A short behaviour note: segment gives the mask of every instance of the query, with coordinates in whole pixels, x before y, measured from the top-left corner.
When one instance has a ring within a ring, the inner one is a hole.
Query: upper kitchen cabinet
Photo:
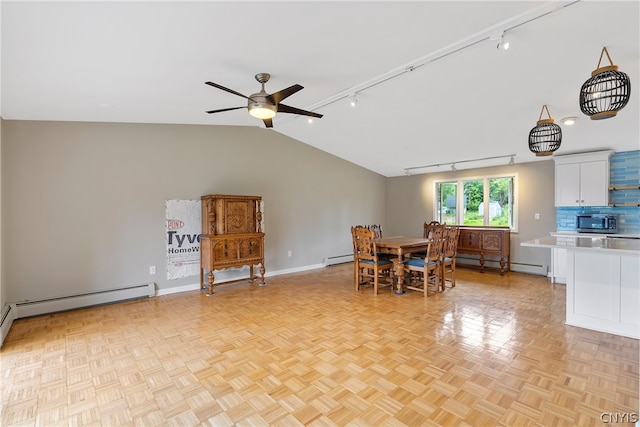
[[[608,189],[609,183],[609,158],[614,153],[613,149],[604,151],[575,154],[554,157],[555,165],[555,206],[560,207],[591,206],[607,206],[609,193]]]

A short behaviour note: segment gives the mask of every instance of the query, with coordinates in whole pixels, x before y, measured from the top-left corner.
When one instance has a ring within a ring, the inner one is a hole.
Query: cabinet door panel
[[[481,241],[480,237],[481,237],[480,233],[472,231],[466,230],[461,230],[459,240],[459,249],[475,250],[479,250],[481,246]]]
[[[606,182],[602,182],[606,174],[607,166],[604,161],[595,161],[591,162],[586,162],[581,164],[580,177],[580,198],[582,206],[608,206],[608,176]]]
[[[255,214],[253,211],[253,203],[250,201],[227,200],[225,205],[226,219],[225,227],[228,234],[241,233],[255,232],[254,227],[254,222]]]
[[[620,278],[621,296],[620,301],[621,305],[620,310],[620,322],[627,324],[640,326],[640,313],[637,302],[640,300],[640,282],[639,278],[640,266],[640,257],[632,255],[622,255],[620,262],[621,273]]]
[[[237,242],[233,239],[222,239],[215,242],[214,251],[214,258],[216,262],[227,261],[234,260],[238,258],[238,247]]]
[[[555,206],[578,206],[580,198],[580,163],[571,163],[569,164],[558,164],[555,168]]]
[[[574,291],[573,312],[578,315],[589,316],[597,319],[617,321],[620,294],[618,285],[613,281],[614,271],[619,268],[619,262],[616,256],[596,252],[578,251],[573,251],[574,263],[573,280]]]
[[[262,257],[262,248],[261,239],[257,238],[247,238],[241,240],[240,247],[240,258],[243,259]]]
[[[482,246],[483,250],[488,251],[495,251],[500,252],[502,248],[502,235],[499,233],[489,232],[485,232],[482,236]]]
[[[553,248],[552,251],[553,258],[552,261],[553,274],[553,278],[556,283],[566,283],[567,273],[567,250],[563,248]]]

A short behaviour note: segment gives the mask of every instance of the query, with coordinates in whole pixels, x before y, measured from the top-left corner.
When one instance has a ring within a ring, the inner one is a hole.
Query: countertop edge
[[[554,249],[556,248],[569,250],[597,252],[611,254],[626,254],[640,256],[640,241],[632,240],[627,242],[606,240],[602,238],[582,236],[545,236],[540,238],[519,243],[522,247],[528,247]],[[609,247],[603,247],[603,240],[605,245],[609,245]]]

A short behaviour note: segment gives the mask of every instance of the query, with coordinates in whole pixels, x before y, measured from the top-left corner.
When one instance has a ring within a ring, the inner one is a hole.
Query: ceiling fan
[[[242,106],[207,111],[209,114],[245,108],[248,108],[249,114],[257,118],[262,120],[267,128],[273,128],[272,118],[278,113],[288,113],[309,116],[322,119],[323,115],[289,106],[279,103],[284,99],[303,89],[303,86],[296,84],[275,93],[269,94],[265,91],[265,84],[270,78],[270,74],[266,73],[260,73],[255,75],[255,79],[262,85],[261,91],[250,96],[247,96],[233,90],[212,82],[204,82],[206,84],[247,99],[248,103],[246,107]]]

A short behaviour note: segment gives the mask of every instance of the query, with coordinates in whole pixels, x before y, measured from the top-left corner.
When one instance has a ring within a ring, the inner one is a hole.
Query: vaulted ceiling
[[[425,165],[447,164],[414,170],[419,174],[448,168],[452,162],[515,154],[516,163],[541,160],[528,150],[528,135],[546,104],[556,123],[568,115],[580,118],[573,128],[562,125],[563,139],[558,154],[612,148],[621,151],[640,149],[639,99],[637,92],[640,70],[640,2],[639,1],[541,1],[330,1],[66,2],[2,1],[2,80],[0,113],[4,119],[191,124],[265,127],[244,109],[206,115],[206,110],[246,105],[246,99],[204,84],[208,80],[249,96],[261,88],[253,76],[264,71],[272,76],[265,89],[270,93],[298,83],[305,87],[282,103],[325,115],[311,123],[304,117],[279,113],[268,132],[279,132],[386,176],[404,175],[405,169]],[[594,122],[581,113],[578,103],[579,87],[591,76],[605,45],[614,63],[632,79],[632,100],[615,118]],[[507,162],[509,158],[460,163],[458,169]],[[498,50],[496,36],[502,32],[511,45],[508,51]],[[355,93],[359,102],[353,108],[347,101]]]

